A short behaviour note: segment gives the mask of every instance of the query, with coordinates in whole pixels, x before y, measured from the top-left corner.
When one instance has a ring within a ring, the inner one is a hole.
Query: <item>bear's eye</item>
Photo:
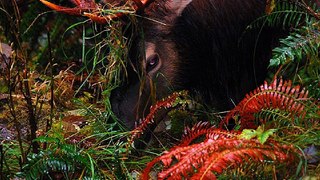
[[[146,71],[149,72],[152,70],[158,65],[159,61],[159,56],[158,54],[155,54],[151,55],[149,58],[148,56],[146,67]]]

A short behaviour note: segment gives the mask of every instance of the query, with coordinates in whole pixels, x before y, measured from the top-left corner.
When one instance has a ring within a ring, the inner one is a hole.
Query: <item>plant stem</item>
[[[12,72],[10,67],[13,66],[12,58],[7,58],[7,57],[2,55],[3,61],[8,63],[6,63],[7,71],[7,86],[9,90],[9,99],[8,104],[10,113],[13,119],[14,125],[17,133],[17,137],[21,154],[22,160],[22,162],[25,162],[26,158],[23,148],[21,134],[19,123],[17,119],[16,114],[15,107],[13,99],[13,92],[17,83],[14,80],[18,78],[12,77]],[[12,83],[11,79],[12,80],[14,81]],[[17,76],[19,76],[18,74]]]
[[[39,151],[39,145],[38,143],[33,141],[35,138],[36,140],[36,132],[38,128],[37,125],[36,117],[35,116],[33,107],[32,102],[30,90],[28,78],[28,74],[27,61],[26,59],[25,68],[23,71],[23,79],[24,77],[23,84],[25,92],[24,94],[26,102],[27,102],[28,116],[30,117],[28,117],[30,128],[30,133],[31,139],[30,139],[33,150],[31,151],[34,153],[38,153]]]

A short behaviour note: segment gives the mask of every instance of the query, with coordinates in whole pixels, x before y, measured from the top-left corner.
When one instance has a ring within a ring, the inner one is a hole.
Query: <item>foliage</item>
[[[281,1],[270,0],[269,10],[268,14],[258,20],[253,24],[268,25],[271,27],[276,27],[281,26],[291,33],[287,36],[282,38],[279,45],[273,49],[273,56],[270,61],[269,67],[273,69],[280,68],[276,70],[276,75],[286,77],[296,81],[300,84],[304,86],[309,90],[311,97],[318,98],[320,97],[319,84],[318,85],[320,75],[319,70],[319,52],[320,44],[319,33],[320,29],[319,22],[320,18],[319,13],[319,3],[315,1],[307,1],[303,0],[299,1],[289,0],[279,0]],[[264,23],[257,23],[262,22]]]
[[[266,13],[266,15],[256,19],[251,25],[250,27],[259,27],[263,26],[274,27],[279,27],[284,29],[293,28],[299,27],[299,26],[313,17],[313,14],[310,14],[308,8],[316,8],[316,4],[312,4],[311,6],[307,3],[305,1],[285,0],[267,0]]]
[[[132,40],[124,37],[124,33],[131,33],[139,29],[136,25],[135,11],[143,8],[150,1],[129,1],[125,3],[114,1],[101,6],[91,1],[73,0],[74,8],[64,8],[71,5],[68,1],[52,0],[64,12],[70,12],[87,17],[96,22],[108,22],[103,26],[81,19],[50,12],[38,1],[15,0],[0,2],[0,156],[0,179],[12,179],[16,177],[31,179],[128,179],[139,178],[140,172],[145,168],[141,177],[147,179],[155,173],[159,179],[182,178],[245,178],[258,179],[311,177],[319,175],[320,120],[319,101],[320,96],[319,25],[319,5],[294,0],[268,0],[266,15],[256,20],[248,28],[266,27],[281,28],[290,32],[273,51],[273,56],[270,62],[270,69],[276,71],[269,76],[282,76],[293,81],[276,80],[264,84],[246,96],[243,101],[224,117],[224,113],[196,111],[198,107],[187,100],[185,91],[177,92],[153,105],[150,112],[136,129],[127,133],[112,113],[109,99],[111,91],[119,85],[126,76],[127,56]],[[168,111],[171,123],[165,127],[179,134],[187,118],[192,122],[200,119],[212,122],[199,122],[191,128],[186,128],[181,141],[174,148],[169,148],[172,142],[155,134],[158,145],[142,150],[133,149],[132,145],[152,122],[154,117],[160,111]],[[235,120],[237,131],[228,131],[223,128]],[[214,124],[213,116],[223,119],[218,129]],[[116,19],[123,16],[132,23],[126,24]]]
[[[256,130],[250,129],[244,129],[241,134],[240,137],[244,139],[252,139],[256,137],[258,141],[262,144],[264,144],[270,136],[274,134],[275,131],[276,133],[276,129],[269,129],[266,131],[264,131],[263,127],[259,126]]]
[[[238,134],[214,128],[208,129],[202,129],[202,126],[197,125],[193,128],[195,132],[200,132],[199,134],[195,133],[193,137],[201,136],[203,131],[210,131],[206,136],[205,140],[199,143],[193,144],[188,144],[184,143],[178,146],[172,148],[161,156],[156,158],[147,165],[142,175],[142,179],[149,179],[149,174],[152,168],[156,163],[161,162],[163,165],[163,169],[157,174],[157,179],[164,179],[168,178],[177,179],[185,178],[198,179],[216,179],[217,175],[230,168],[235,170],[245,164],[266,164],[270,163],[276,166],[282,163],[286,163],[291,165],[290,169],[287,169],[288,174],[283,176],[290,176],[290,171],[295,163],[296,167],[299,160],[299,152],[292,146],[282,145],[270,139],[265,144],[261,144],[257,139],[247,139],[239,138]],[[251,174],[247,174],[248,177],[255,177]]]
[[[156,102],[156,104],[150,107],[150,111],[148,115],[142,121],[138,127],[137,127],[132,131],[131,132],[131,140],[128,142],[132,142],[142,134],[148,126],[149,124],[154,123],[154,117],[156,114],[160,109],[166,109],[170,108],[175,107],[179,104],[181,104],[186,103],[180,99],[182,98],[180,97],[186,96],[186,91],[181,91],[183,92],[175,92],[171,95],[162,100]]]
[[[77,177],[102,177],[101,170],[110,174],[105,177],[117,177],[110,169],[119,169],[119,177],[123,176],[125,167],[122,155],[127,149],[123,148],[124,144],[121,140],[128,134],[120,131],[115,120],[110,120],[110,112],[103,113],[102,89],[108,91],[107,86],[108,81],[119,81],[118,65],[106,73],[106,53],[112,44],[117,45],[118,52],[125,53],[122,42],[115,40],[118,36],[122,37],[122,32],[116,22],[111,24],[109,29],[96,33],[101,27],[84,22],[76,23],[66,29],[66,25],[79,21],[59,14],[53,18],[53,13],[44,13],[44,6],[38,1],[23,1],[0,1],[0,8],[0,116],[1,138],[0,179],[14,178],[17,172],[22,172],[19,176],[26,177],[52,178],[59,176],[66,178]],[[113,40],[98,43],[93,49],[91,45],[106,36],[107,33]],[[117,53],[110,53],[110,59],[118,57],[118,64],[124,63]],[[117,80],[106,80],[105,74],[114,73],[118,76],[111,75],[106,78],[114,78]],[[96,166],[96,162],[102,163],[101,167]],[[89,124],[76,124],[82,121]],[[115,88],[109,83],[108,88]],[[77,113],[84,110],[84,114]],[[39,139],[40,135],[45,136]],[[84,174],[79,174],[80,170]],[[115,156],[118,152],[119,156]]]
[[[53,123],[51,130],[45,134],[37,138],[36,140],[40,145],[41,149],[39,153],[30,153],[28,156],[27,162],[24,166],[22,171],[16,175],[19,177],[24,177],[28,179],[34,179],[37,177],[41,179],[99,179],[121,179],[130,176],[126,169],[127,164],[125,162],[128,151],[128,145],[121,139],[130,134],[119,130],[115,123],[104,123],[104,127],[100,129],[96,126],[100,127],[102,122],[107,122],[104,118],[104,114],[100,114],[91,109],[86,110],[81,110],[68,112],[74,114],[81,112],[81,114],[87,114],[86,116],[74,115],[70,115],[65,117],[59,121]],[[93,117],[92,114],[98,119],[92,120],[87,120]],[[104,128],[107,128],[107,132]],[[145,161],[143,158],[141,161]]]
[[[270,66],[279,66],[280,64],[284,64],[289,63],[293,61],[301,62],[304,58],[308,57],[317,57],[319,52],[320,44],[320,30],[318,22],[314,23],[310,22],[309,21],[310,25],[301,27],[294,32],[292,33],[284,39],[280,40],[281,46],[277,47],[273,50],[273,57],[270,61]]]
[[[16,140],[4,141],[6,140],[1,140],[2,142],[0,145],[0,164],[1,162],[0,169],[0,173],[1,171],[0,178],[3,179],[7,179],[6,176],[8,174],[13,174],[17,172],[21,171],[21,166],[20,168],[22,158],[19,144]],[[27,149],[29,145],[27,143],[23,143],[23,149]]]
[[[145,169],[142,175],[142,179],[149,179],[149,174],[154,167],[157,174],[157,179],[164,179],[168,178],[177,179],[185,178],[198,179],[216,179],[218,175],[229,177],[225,172],[231,172],[238,175],[239,171],[246,172],[245,177],[257,178],[263,175],[264,178],[277,176],[283,178],[295,178],[305,173],[300,165],[304,164],[303,156],[298,148],[293,145],[287,145],[288,142],[293,143],[292,139],[285,138],[288,136],[299,138],[304,137],[304,132],[287,132],[294,127],[298,127],[304,129],[312,128],[313,136],[309,132],[305,137],[311,140],[303,143],[296,140],[294,144],[304,148],[311,144],[318,144],[319,137],[319,105],[313,103],[308,97],[308,92],[299,86],[292,87],[291,81],[275,80],[269,85],[266,83],[247,95],[235,108],[228,113],[220,125],[220,129],[211,126],[207,123],[200,122],[190,129],[186,129],[181,143],[150,162]],[[230,132],[222,129],[229,122],[231,118],[235,119],[243,131]],[[262,169],[258,174],[242,169],[251,168],[258,168],[263,167],[274,166],[277,171],[273,173]],[[256,128],[259,124],[264,126],[260,126],[255,130],[246,128]],[[287,164],[290,164],[290,168],[286,170]],[[157,165],[161,162],[161,170]],[[271,127],[276,127],[280,129],[271,129]],[[287,172],[287,174],[280,174],[280,172]]]
[[[226,123],[227,125],[232,118],[237,123],[241,124],[241,129],[248,128],[255,128],[261,123],[271,123],[282,124],[282,126],[289,124],[295,124],[299,125],[303,124],[305,119],[308,120],[319,117],[319,112],[317,104],[313,104],[308,97],[308,91],[303,88],[296,86],[292,87],[292,82],[275,79],[270,85],[266,82],[252,92],[246,95],[246,97],[232,110],[226,115],[225,120],[220,123],[221,129]],[[299,122],[295,122],[298,118]]]
[[[90,179],[101,178],[101,172],[95,172],[98,170],[97,165],[94,161],[90,154],[78,148],[74,145],[64,143],[59,141],[59,139],[46,137],[41,137],[36,140],[44,143],[50,143],[48,149],[42,150],[37,154],[30,154],[28,158],[28,163],[24,167],[25,172],[22,177],[26,177],[27,179],[48,178],[56,178],[63,177],[67,179],[81,178],[86,179]]]

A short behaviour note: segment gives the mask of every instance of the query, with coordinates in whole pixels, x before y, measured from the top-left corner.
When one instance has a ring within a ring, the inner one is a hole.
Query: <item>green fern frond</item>
[[[290,34],[289,36],[284,39],[280,40],[281,44],[280,46],[273,49],[273,57],[270,61],[269,67],[270,66],[276,66],[294,61],[301,61],[304,57],[309,56],[316,56],[319,54],[320,42],[320,29],[314,26],[305,26],[295,32]]]
[[[74,145],[57,143],[59,144],[54,145],[46,150],[42,151],[37,154],[31,154],[28,158],[28,162],[24,168],[23,166],[24,172],[21,176],[27,179],[39,179],[39,177],[48,178],[53,178],[57,175],[61,175],[65,178],[74,178],[78,177],[95,179],[100,177],[100,173],[95,171],[96,167],[94,162],[92,162],[92,158],[87,154],[83,151],[82,151]],[[45,142],[45,137],[40,140]],[[52,142],[52,137],[47,140]]]
[[[284,2],[277,3],[277,4],[275,9],[276,10],[266,17],[267,25],[273,27],[278,26],[282,26],[283,28],[290,27],[297,27],[302,20],[308,17],[308,15],[305,11],[295,4],[288,2],[284,1]]]
[[[286,122],[290,122],[292,120],[291,113],[288,112],[280,109],[268,108],[264,108],[266,109],[261,109],[261,111],[255,114],[254,115],[256,119],[262,120],[265,122],[263,123],[272,122],[275,120],[279,123],[277,124],[283,124],[281,123],[282,121],[285,125]]]
[[[292,1],[283,0],[281,1],[276,3],[274,8],[273,11],[257,19],[253,22],[251,24],[248,28],[257,28],[266,26],[271,27],[282,27],[283,29],[294,28],[307,21],[311,18],[310,14],[308,14],[307,10],[301,7],[296,3],[290,2]]]

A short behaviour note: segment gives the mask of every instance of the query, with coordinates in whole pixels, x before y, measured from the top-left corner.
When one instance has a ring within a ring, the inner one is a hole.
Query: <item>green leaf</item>
[[[280,46],[273,49],[273,56],[269,63],[269,67],[272,67],[290,63],[294,62],[297,63],[301,62],[305,57],[316,56],[318,55],[318,50],[320,47],[320,30],[316,23],[313,23],[313,24],[300,27],[300,28],[295,30],[295,32],[290,33],[290,35],[285,38],[280,40]]]
[[[244,129],[240,135],[238,136],[243,139],[248,139],[248,140],[253,138],[257,136],[257,134],[256,130],[250,129]]]
[[[265,131],[263,126],[259,126],[256,130],[250,129],[244,129],[240,135],[238,136],[243,139],[248,139],[248,140],[252,139],[256,137],[261,144],[264,144],[267,140],[269,137],[273,135],[273,133],[277,131],[276,129],[269,129]]]
[[[261,144],[264,144],[270,136],[271,136],[278,130],[276,129],[270,129],[266,131],[265,131],[260,134],[260,133],[258,134],[257,132],[257,138]]]
[[[58,143],[61,141],[57,138],[43,136],[41,136],[36,139],[34,141],[42,143]]]

